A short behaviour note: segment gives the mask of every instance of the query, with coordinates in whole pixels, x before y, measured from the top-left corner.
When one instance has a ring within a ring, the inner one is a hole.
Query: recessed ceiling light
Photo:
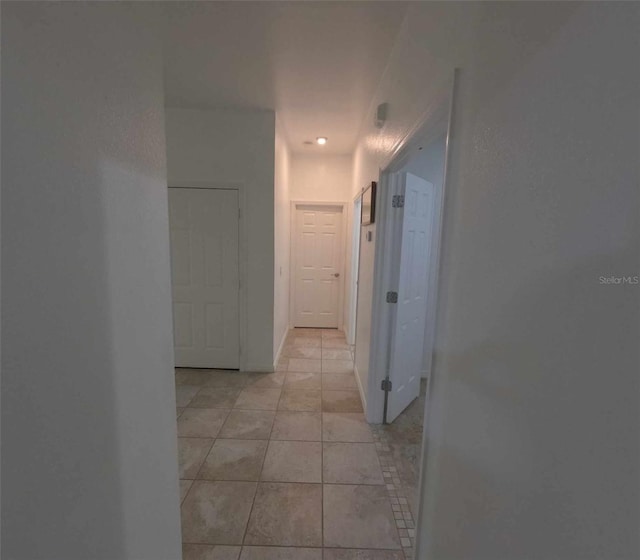
[[[326,144],[328,139],[325,137],[317,137],[316,142],[320,145],[324,145]]]

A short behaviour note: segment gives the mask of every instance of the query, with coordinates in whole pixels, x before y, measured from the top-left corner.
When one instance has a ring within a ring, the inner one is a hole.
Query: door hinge
[[[386,302],[389,303],[397,303],[398,299],[398,293],[394,291],[390,291],[386,293]]]
[[[393,195],[392,200],[392,207],[395,208],[403,208],[404,206],[404,195]]]
[[[386,391],[391,391],[392,389],[392,383],[390,379],[386,378],[387,379],[382,380],[381,385],[381,390]]]

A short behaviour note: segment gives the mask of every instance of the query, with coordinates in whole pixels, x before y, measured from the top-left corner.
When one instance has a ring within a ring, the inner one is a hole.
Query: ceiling
[[[349,154],[354,150],[358,132],[385,67],[406,10],[406,2],[178,2],[164,4],[166,26],[164,36],[166,101],[169,106],[210,108],[225,107],[275,110],[284,129],[291,151],[295,153]],[[324,147],[303,143],[324,135],[330,139]]]

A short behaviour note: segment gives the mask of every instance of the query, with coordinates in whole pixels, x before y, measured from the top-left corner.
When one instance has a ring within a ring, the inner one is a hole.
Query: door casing
[[[361,220],[362,206],[362,194],[360,191],[353,200],[353,212],[351,218],[352,235],[351,240],[351,256],[349,280],[349,313],[345,320],[346,334],[347,342],[352,346],[356,346],[357,314],[358,280],[359,273],[360,253]]]

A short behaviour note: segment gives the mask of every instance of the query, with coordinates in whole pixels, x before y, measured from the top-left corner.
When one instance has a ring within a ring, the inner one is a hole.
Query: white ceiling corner
[[[222,107],[276,110],[290,147],[294,153],[348,154],[354,150],[358,132],[385,67],[406,10],[406,2],[171,2],[163,5],[166,23],[164,37],[166,101],[168,105],[205,108]],[[314,140],[318,135],[330,138],[326,146],[304,146],[304,140]]]

